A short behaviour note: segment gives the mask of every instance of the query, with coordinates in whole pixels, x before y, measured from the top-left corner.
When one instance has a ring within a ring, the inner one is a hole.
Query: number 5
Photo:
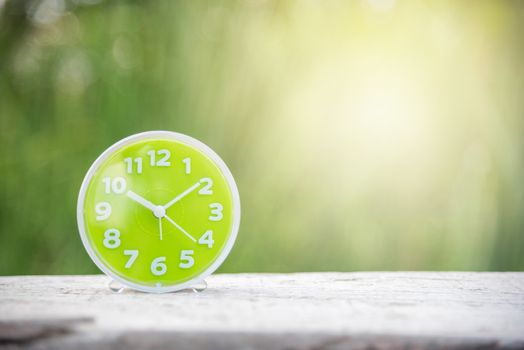
[[[180,256],[181,263],[180,261],[179,266],[179,267],[185,269],[187,269],[193,266],[195,261],[194,260],[193,256],[194,252],[193,250],[182,250]]]

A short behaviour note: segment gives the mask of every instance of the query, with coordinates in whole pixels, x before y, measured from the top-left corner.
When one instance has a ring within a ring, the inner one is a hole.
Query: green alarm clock
[[[170,131],[151,131],[133,135],[119,141],[104,151],[89,169],[82,183],[77,204],[77,221],[82,242],[93,262],[107,275],[126,286],[140,291],[160,293],[190,288],[216,270],[223,262],[233,247],[238,232],[240,220],[240,202],[238,190],[233,177],[225,163],[211,148],[191,137]]]

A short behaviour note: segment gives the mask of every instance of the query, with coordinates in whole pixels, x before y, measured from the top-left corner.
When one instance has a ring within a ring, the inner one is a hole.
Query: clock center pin
[[[154,211],[153,212],[154,215],[158,218],[163,218],[165,215],[165,209],[164,207],[159,205],[160,206],[156,206]]]

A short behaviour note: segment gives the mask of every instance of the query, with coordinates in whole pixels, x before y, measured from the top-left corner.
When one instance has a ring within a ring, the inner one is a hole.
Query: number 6
[[[165,263],[164,262],[166,261],[166,257],[158,257],[152,261],[150,269],[152,274],[156,276],[164,275],[167,271],[167,267]]]

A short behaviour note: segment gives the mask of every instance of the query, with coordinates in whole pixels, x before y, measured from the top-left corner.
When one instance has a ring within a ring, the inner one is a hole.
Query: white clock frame
[[[83,181],[81,186],[77,203],[77,220],[80,236],[83,244],[90,257],[99,269],[114,280],[119,282],[123,285],[139,291],[155,293],[163,293],[172,292],[189,288],[193,286],[213,273],[224,261],[229,254],[236,240],[239,228],[241,211],[240,208],[240,198],[237,186],[235,182],[232,174],[225,163],[216,152],[200,141],[184,134],[168,131],[148,131],[129,136],[117,142],[105,150],[94,162],[89,169]],[[224,176],[230,188],[232,196],[233,214],[233,220],[227,241],[219,254],[208,268],[188,281],[176,285],[151,287],[138,284],[127,280],[118,275],[105,265],[97,255],[90,243],[85,230],[84,213],[84,204],[87,189],[91,181],[93,176],[99,167],[109,156],[122,147],[140,140],[150,138],[174,140],[196,148],[207,156],[217,165]]]

